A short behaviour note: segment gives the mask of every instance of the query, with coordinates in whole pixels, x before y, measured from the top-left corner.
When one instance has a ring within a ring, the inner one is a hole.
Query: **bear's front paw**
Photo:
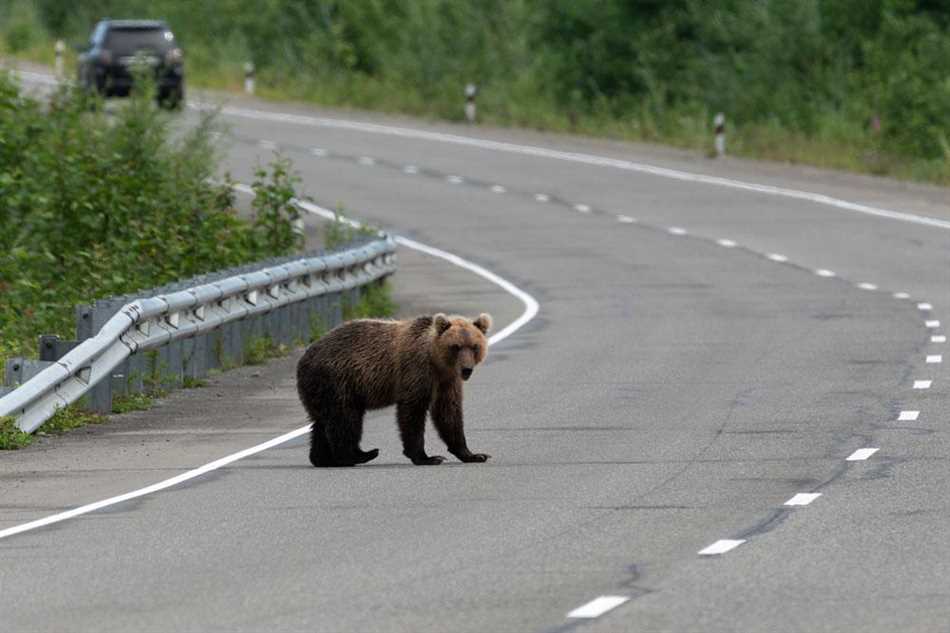
[[[438,455],[434,455],[432,456],[423,457],[415,459],[412,459],[413,464],[418,465],[437,465],[441,464],[445,461],[445,457]]]
[[[462,458],[462,462],[471,463],[479,463],[486,462],[491,456],[487,454],[483,453],[474,453]]]

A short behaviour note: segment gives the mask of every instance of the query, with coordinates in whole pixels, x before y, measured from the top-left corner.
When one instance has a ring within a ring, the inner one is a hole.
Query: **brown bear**
[[[424,428],[427,411],[449,451],[463,462],[485,462],[490,455],[470,452],[463,431],[462,382],[470,377],[475,366],[484,360],[487,350],[486,334],[492,323],[491,316],[484,313],[474,320],[439,313],[407,320],[358,319],[339,325],[308,348],[298,363],[297,382],[299,396],[312,421],[310,459],[314,466],[351,466],[369,461],[378,456],[379,450],[361,451],[360,446],[365,411],[395,405],[404,454],[416,465],[436,465],[445,461],[443,456],[428,456],[424,449]]]

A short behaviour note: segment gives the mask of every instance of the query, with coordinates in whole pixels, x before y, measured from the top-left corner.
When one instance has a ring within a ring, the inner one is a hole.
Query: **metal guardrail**
[[[174,347],[180,342],[203,340],[203,346],[192,345],[190,356],[186,356],[179,347],[177,355],[171,354],[179,376],[191,374],[198,378],[207,371],[209,363],[205,362],[212,347],[207,339],[218,329],[236,322],[253,324],[244,335],[271,335],[289,342],[295,334],[307,337],[311,324],[307,303],[352,291],[395,272],[395,243],[387,235],[379,239],[345,251],[295,260],[161,295],[137,299],[124,305],[92,336],[86,339],[0,400],[0,416],[14,416],[21,431],[32,432],[62,407],[73,403],[100,385],[107,389],[107,400],[111,408],[110,382],[115,380],[114,370],[132,357],[141,360],[143,351]],[[229,345],[234,353],[235,341],[224,342],[219,338],[215,343],[220,347]],[[240,348],[242,332],[238,328],[236,345]]]

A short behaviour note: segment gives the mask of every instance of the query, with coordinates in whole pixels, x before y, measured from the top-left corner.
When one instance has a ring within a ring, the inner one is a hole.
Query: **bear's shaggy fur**
[[[469,378],[475,366],[485,358],[487,347],[485,335],[493,323],[490,315],[484,313],[474,320],[440,313],[403,321],[364,319],[351,321],[337,327],[308,348],[298,363],[297,374],[299,396],[312,422],[310,460],[314,466],[351,466],[370,461],[378,455],[378,448],[363,452],[360,448],[364,411],[395,405],[404,454],[416,465],[434,465],[445,461],[442,456],[428,456],[424,449],[424,426],[427,412],[449,451],[463,462],[485,462],[490,455],[470,452],[463,431],[462,381]]]

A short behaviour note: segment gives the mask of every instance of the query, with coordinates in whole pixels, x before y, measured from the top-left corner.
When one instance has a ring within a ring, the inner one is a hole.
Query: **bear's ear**
[[[474,322],[473,320],[473,325],[479,329],[483,334],[487,333],[491,327],[493,322],[492,317],[486,313],[482,313]]]
[[[433,316],[433,324],[435,327],[437,336],[439,336],[445,332],[452,324],[444,313],[438,313]]]

